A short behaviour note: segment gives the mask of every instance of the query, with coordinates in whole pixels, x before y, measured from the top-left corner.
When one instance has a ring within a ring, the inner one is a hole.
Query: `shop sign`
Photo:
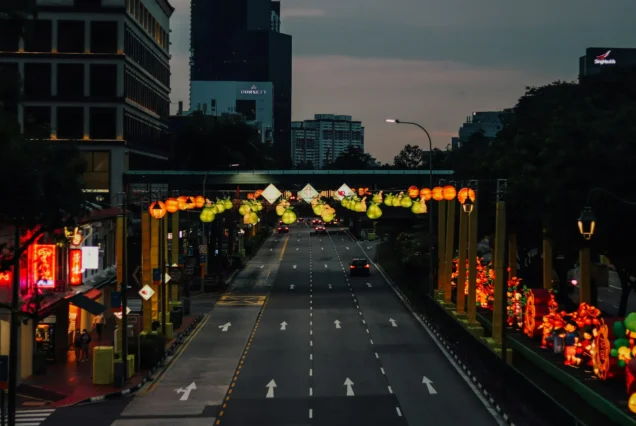
[[[0,272],[0,285],[4,286],[11,285],[12,283],[13,274],[12,271],[7,271],[3,272]]]
[[[71,249],[69,255],[69,281],[70,285],[82,285],[82,249]]]
[[[55,287],[56,267],[56,245],[52,244],[46,245],[32,245],[31,258],[32,280],[38,287],[45,288],[51,288]]]
[[[81,248],[82,252],[82,269],[86,270],[91,269],[99,269],[99,248],[95,246],[86,246]]]

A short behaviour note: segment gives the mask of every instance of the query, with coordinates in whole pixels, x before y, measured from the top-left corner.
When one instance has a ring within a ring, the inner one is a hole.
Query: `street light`
[[[159,266],[161,283],[162,329],[162,333],[165,340],[166,337],[166,308],[167,302],[165,272],[165,254],[164,243],[165,245],[164,236],[164,221],[162,220],[167,213],[165,205],[162,201],[157,201],[152,204],[149,210],[153,218],[160,221],[159,224],[159,240],[158,238],[159,246]],[[191,197],[190,200],[194,203]]]
[[[428,131],[418,123],[401,121],[398,119],[393,119],[389,118],[385,120],[388,123],[412,125],[418,127],[426,134],[429,144],[429,188],[433,190],[433,150],[431,137]],[[431,296],[433,296],[434,281],[433,268],[433,222],[432,211],[428,213],[429,223],[429,270],[430,292]]]
[[[590,240],[593,235],[595,231],[596,222],[596,218],[590,206],[586,206],[582,211],[580,216],[578,219],[578,228],[580,233],[585,240]]]
[[[470,215],[472,213],[474,206],[474,204],[471,198],[467,198],[463,204],[462,206],[464,213],[466,213]]]

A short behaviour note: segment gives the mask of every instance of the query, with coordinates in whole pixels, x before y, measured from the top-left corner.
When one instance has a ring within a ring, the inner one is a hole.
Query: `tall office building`
[[[123,172],[131,168],[159,167],[167,158],[168,146],[165,140],[166,120],[169,113],[170,78],[169,59],[169,20],[174,10],[167,0],[63,0],[37,0],[38,14],[22,38],[18,23],[0,20],[0,67],[19,72],[22,78],[24,96],[16,111],[21,127],[27,137],[49,138],[58,142],[77,141],[88,168],[85,178],[87,190],[105,202],[116,202],[117,194],[123,190]]]
[[[579,57],[579,78],[593,76],[604,76],[610,74],[617,69],[636,69],[636,48],[621,48],[600,47],[596,48],[586,48],[586,55]]]
[[[200,95],[195,96],[195,87],[202,87],[200,83],[207,81],[226,82],[227,90],[234,90],[238,82],[271,82],[273,98],[273,143],[277,150],[289,157],[291,114],[291,85],[292,81],[291,50],[291,36],[280,33],[280,2],[268,0],[191,0],[191,21],[190,102],[193,110],[193,100],[200,104]],[[205,100],[220,99],[213,91],[205,94]]]
[[[506,110],[498,111],[472,112],[472,115],[467,117],[465,123],[459,128],[458,137],[451,138],[451,143],[452,149],[457,149],[464,143],[469,140],[470,136],[476,132],[480,131],[483,132],[485,137],[493,139],[502,128],[506,116],[512,114],[512,109],[504,109]]]
[[[352,116],[327,114],[315,114],[313,120],[305,120],[301,122],[292,122],[291,133],[291,144],[292,162],[295,167],[305,167],[310,165],[317,169],[324,167],[333,161],[351,145],[364,150],[364,128],[360,121],[352,121]]]

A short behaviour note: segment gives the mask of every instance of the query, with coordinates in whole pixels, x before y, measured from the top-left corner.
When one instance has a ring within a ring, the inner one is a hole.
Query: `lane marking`
[[[388,390],[390,394],[393,394],[393,391],[391,386],[388,386]]]
[[[279,259],[280,262],[282,262],[286,249],[289,239],[289,237],[288,236],[285,240],[281,253]]]
[[[396,407],[396,410],[399,417],[402,417],[402,413],[399,407]]]
[[[309,411],[309,418],[312,419],[313,417],[313,409],[310,408]]]
[[[309,375],[310,377],[313,376],[313,369],[310,368],[309,371]]]
[[[309,395],[310,397],[313,396],[313,389],[311,386],[309,389]]]
[[[380,368],[382,374],[385,375],[386,375],[385,371],[383,367]]]
[[[379,355],[376,351],[375,356],[378,360],[379,359]]]

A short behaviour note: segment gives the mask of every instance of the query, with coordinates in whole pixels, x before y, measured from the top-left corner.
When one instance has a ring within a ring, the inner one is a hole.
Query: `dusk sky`
[[[586,47],[636,47],[636,33],[633,22],[636,11],[636,0],[534,0],[530,2],[503,0],[345,0],[282,0],[282,31],[293,36],[293,120],[311,119],[316,112],[351,115],[365,126],[365,149],[380,161],[389,163],[405,144],[426,145],[423,133],[415,127],[385,124],[385,118],[392,117],[418,122],[428,129],[436,147],[445,148],[466,118],[474,111],[497,110],[513,106],[528,86],[544,85],[556,80],[574,81],[577,77],[579,56],[584,55]],[[176,10],[172,18],[172,94],[173,112],[181,99],[188,106],[190,0],[170,0]]]

